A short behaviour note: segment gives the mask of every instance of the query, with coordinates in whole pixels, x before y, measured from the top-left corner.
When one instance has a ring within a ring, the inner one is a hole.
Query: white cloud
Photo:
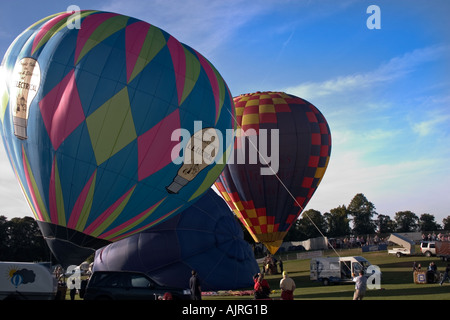
[[[398,57],[393,58],[372,71],[364,73],[358,73],[350,75],[346,75],[320,82],[310,82],[302,83],[296,86],[290,87],[283,90],[292,94],[310,99],[326,96],[334,94],[339,94],[371,87],[381,84],[386,84],[405,76],[415,70],[415,68],[424,63],[435,60],[445,53],[448,54],[450,50],[450,46],[446,45],[439,45],[415,50]]]
[[[431,97],[425,101],[421,104],[423,110],[427,110],[421,116],[422,121],[411,121],[411,125],[413,132],[419,135],[419,137],[424,137],[428,136],[437,132],[443,132],[440,129],[441,126],[445,126],[448,128],[450,124],[450,111],[448,107],[450,104],[450,96],[443,97]],[[410,116],[413,117],[414,115]]]
[[[413,125],[413,131],[419,135],[420,136],[426,136],[430,134],[433,130],[437,124],[444,122],[444,119],[432,119],[430,120],[424,121],[417,123]]]

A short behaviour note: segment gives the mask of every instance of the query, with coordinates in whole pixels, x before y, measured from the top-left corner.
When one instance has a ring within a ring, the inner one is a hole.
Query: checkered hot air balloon
[[[282,243],[283,239],[291,226],[299,216],[313,195],[323,177],[330,158],[331,148],[331,134],[326,120],[320,111],[310,103],[298,97],[281,92],[259,92],[234,97],[237,124],[241,131],[235,143],[235,154],[241,153],[242,162],[235,156],[227,165],[215,184],[217,188],[256,242],[263,242],[271,253],[275,253]],[[268,149],[261,154],[261,136],[263,132],[267,134]],[[277,130],[278,140],[271,139],[275,132],[271,130]],[[260,161],[252,161],[252,156]],[[272,172],[267,171],[270,164]],[[271,164],[263,159],[272,160]],[[259,154],[254,155],[256,149]],[[261,169],[266,170],[263,175]],[[273,151],[278,151],[276,156]]]
[[[124,15],[98,11],[83,11],[55,14],[35,23],[18,36],[7,51],[1,66],[3,78],[0,88],[0,124],[4,145],[21,188],[37,221],[53,252],[65,264],[74,264],[97,248],[149,228],[187,208],[209,189],[223,169],[224,164],[213,162],[194,175],[177,177],[182,164],[173,162],[173,155],[178,155],[186,142],[171,136],[176,129],[185,129],[194,135],[195,123],[201,121],[202,128],[211,128],[223,132],[233,127],[231,112],[233,101],[226,83],[211,63],[199,53],[156,26]],[[231,145],[224,145],[217,156],[221,157]],[[79,27],[74,27],[73,19],[78,19]]]

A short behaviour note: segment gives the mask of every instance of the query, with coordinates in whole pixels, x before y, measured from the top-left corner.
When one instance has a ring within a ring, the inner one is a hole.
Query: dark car
[[[174,300],[191,300],[190,289],[175,288],[163,286],[159,284],[144,273],[123,271],[98,271],[93,273],[87,285],[84,300],[159,300],[168,295]]]

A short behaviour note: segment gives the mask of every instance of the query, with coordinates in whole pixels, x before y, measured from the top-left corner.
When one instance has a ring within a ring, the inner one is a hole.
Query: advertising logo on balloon
[[[181,167],[178,171],[172,183],[168,186],[166,188],[169,193],[178,193],[181,188],[191,181],[204,169],[213,162],[217,155],[217,151],[220,146],[219,131],[214,128],[205,128],[194,133],[187,141],[186,147],[184,149],[183,165]],[[174,150],[172,150],[172,158],[174,155]]]
[[[279,168],[279,129],[260,129],[259,134],[253,129],[244,130],[241,128],[235,129],[227,129],[224,135],[220,130],[213,128],[202,128],[202,121],[194,121],[194,127],[195,133],[191,136],[190,132],[185,129],[177,129],[172,132],[171,141],[179,141],[181,137],[181,142],[173,147],[171,154],[172,162],[178,165],[182,165],[172,183],[167,189],[169,193],[176,193],[206,167],[213,163],[222,164],[226,162],[228,164],[258,164],[258,160],[261,166],[260,171],[261,175],[276,175]],[[224,154],[223,145],[233,145],[234,139],[240,148],[231,148],[225,151],[225,157],[219,156]]]
[[[29,111],[30,105],[36,94],[39,88],[40,82],[40,70],[39,63],[34,58],[24,58],[17,62],[14,68],[11,90],[11,96],[13,100],[14,106],[11,110],[13,115],[14,133],[19,139],[27,139],[27,131]]]

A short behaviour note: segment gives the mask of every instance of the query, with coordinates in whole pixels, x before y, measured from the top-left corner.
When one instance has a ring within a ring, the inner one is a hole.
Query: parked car
[[[93,273],[87,285],[84,300],[159,300],[169,293],[173,300],[191,300],[190,289],[167,287],[159,284],[144,273],[123,271],[98,271]]]
[[[436,252],[435,241],[422,241],[420,245],[421,251],[425,256],[429,257],[433,255],[436,255]]]

